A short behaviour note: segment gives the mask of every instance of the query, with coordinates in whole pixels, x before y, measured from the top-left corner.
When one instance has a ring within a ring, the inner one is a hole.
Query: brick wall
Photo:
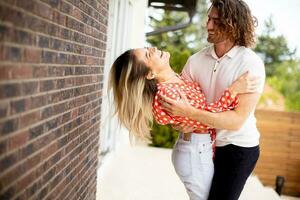
[[[96,189],[96,177],[99,134],[100,112],[104,59],[105,55],[108,7],[108,0],[0,0],[0,143],[0,199],[76,199],[95,199]]]

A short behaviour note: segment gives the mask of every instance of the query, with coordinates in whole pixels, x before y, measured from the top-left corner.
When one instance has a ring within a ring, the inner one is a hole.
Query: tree
[[[173,50],[183,51],[181,50],[187,50],[194,53],[202,48],[207,44],[206,41],[205,21],[206,19],[207,5],[206,0],[199,0],[197,6],[197,11],[194,17],[193,23],[185,29],[181,29],[173,32],[169,32],[161,34],[147,37],[147,41],[151,46],[155,46],[161,49],[166,50],[170,50],[172,54]],[[154,30],[159,29],[157,28],[183,23],[188,21],[188,15],[186,12],[170,11],[166,11],[158,10],[163,13],[155,12],[151,18],[150,27]]]
[[[275,28],[272,20],[270,15],[268,20],[265,21],[265,24],[264,33],[258,36],[257,40],[257,44],[254,50],[256,52],[261,55],[264,61],[266,68],[266,72],[267,76],[273,76],[277,65],[287,60],[293,60],[296,52],[296,49],[292,50],[289,49],[288,44],[284,36],[282,35],[274,36]]]
[[[273,88],[279,92],[284,96],[285,100],[285,109],[291,111],[300,111],[300,103],[298,99],[300,98],[300,61],[295,57],[296,49],[290,50],[287,42],[284,36],[282,35],[277,36],[274,34],[275,30],[271,17],[265,22],[264,33],[258,37],[257,45],[254,50],[255,51],[262,56],[266,67],[267,80],[266,82]],[[268,94],[263,94],[263,97],[260,99],[269,99],[265,96]]]
[[[300,81],[299,83],[300,75],[300,61],[298,60],[288,60],[290,61],[285,61],[274,66],[275,70],[273,76],[268,78],[267,81],[270,85],[285,96],[285,106],[287,110],[292,111],[300,111]]]

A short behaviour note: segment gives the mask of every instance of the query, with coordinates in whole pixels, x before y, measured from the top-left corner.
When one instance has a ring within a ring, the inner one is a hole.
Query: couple
[[[133,134],[142,138],[148,138],[153,118],[160,124],[171,124],[181,133],[173,149],[172,160],[175,170],[183,183],[191,200],[238,200],[247,179],[253,170],[259,156],[259,133],[256,127],[256,120],[254,116],[255,107],[263,90],[265,76],[264,65],[260,58],[249,48],[254,42],[254,20],[246,3],[241,0],[212,0],[212,4],[208,11],[208,18],[207,25],[208,36],[207,40],[214,45],[200,51],[189,58],[181,74],[177,75],[171,68],[169,64],[169,53],[152,48],[136,49],[127,51],[117,58],[112,67],[110,74],[110,84],[113,91],[116,110],[121,123]]]

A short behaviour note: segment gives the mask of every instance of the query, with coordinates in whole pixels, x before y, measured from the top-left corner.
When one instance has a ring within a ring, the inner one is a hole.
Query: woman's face
[[[164,70],[168,68],[170,68],[169,62],[170,54],[167,52],[158,50],[156,47],[148,47],[150,48],[145,48],[135,49],[134,52],[138,59],[146,64],[146,66],[150,68],[153,73],[157,73],[157,74]]]

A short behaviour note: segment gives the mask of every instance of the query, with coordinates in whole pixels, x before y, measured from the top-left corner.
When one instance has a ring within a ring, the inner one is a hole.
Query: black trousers
[[[211,189],[210,188],[209,200],[238,200],[239,197],[243,189],[247,179],[253,170],[255,166],[259,156],[259,146],[251,147],[242,147],[230,144],[222,147],[216,147],[214,166],[215,169]]]

